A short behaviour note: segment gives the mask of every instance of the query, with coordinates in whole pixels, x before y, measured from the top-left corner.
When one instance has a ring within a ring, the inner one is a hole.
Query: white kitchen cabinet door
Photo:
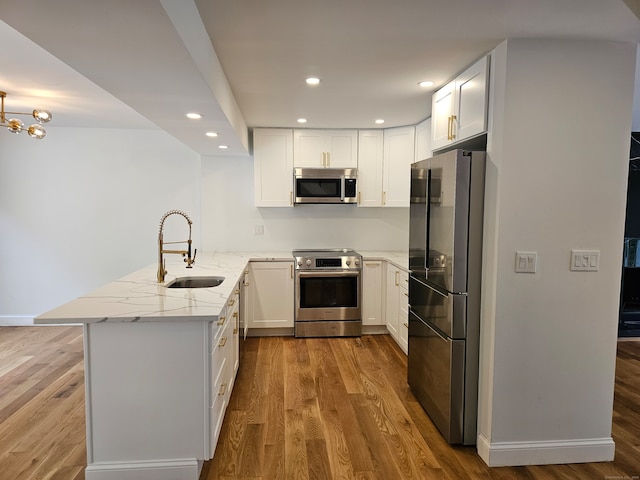
[[[364,260],[363,264],[362,279],[362,323],[364,326],[371,325],[385,325],[383,313],[383,299],[382,292],[384,291],[383,284],[383,261]]]
[[[454,104],[455,83],[453,80],[433,94],[432,101],[432,149],[436,150],[449,144],[452,142],[451,135],[451,123],[454,112]]]
[[[415,152],[415,126],[403,127],[385,129],[384,134],[383,204],[384,207],[409,207],[410,181],[410,165],[414,162]]]
[[[487,88],[488,56],[477,62],[456,78],[455,82],[456,98],[456,104],[455,108],[457,113],[455,122],[456,136],[454,140],[458,141],[473,137],[486,131],[487,125]]]
[[[386,276],[385,309],[385,320],[388,331],[396,341],[398,341],[399,333],[398,317],[399,301],[399,281],[400,269],[388,262],[385,264]]]
[[[293,207],[293,131],[289,129],[266,128],[264,129],[254,129],[253,134],[254,164],[254,204],[258,207]]]
[[[432,157],[431,142],[431,118],[428,118],[417,125],[416,124],[415,152],[414,161],[419,161]]]
[[[276,261],[268,261],[266,262],[250,262],[248,279],[250,290],[248,297],[247,314],[250,329],[257,328],[294,328],[294,294],[293,261],[280,262]]]
[[[362,130],[358,132],[358,175],[357,179],[358,197],[358,207],[378,207],[382,206],[383,177],[383,163],[384,153],[383,144],[384,134],[382,130]]]
[[[489,58],[487,55],[468,68],[454,79],[435,93],[432,98],[432,150],[436,150],[476,136],[486,131],[487,125],[488,78],[488,66]]]
[[[300,129],[294,131],[294,166],[299,167],[326,168],[358,168],[358,130],[322,130]]]

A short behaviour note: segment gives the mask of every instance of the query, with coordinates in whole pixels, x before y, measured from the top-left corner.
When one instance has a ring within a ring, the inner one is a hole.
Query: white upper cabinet
[[[384,130],[384,157],[383,180],[383,206],[388,207],[409,207],[410,181],[410,165],[414,162],[415,152],[415,126],[391,128]]]
[[[383,157],[384,153],[383,144],[383,130],[361,130],[359,133],[358,178],[357,176],[358,198],[358,207],[378,207],[382,206],[383,177]]]
[[[485,56],[435,93],[432,98],[432,150],[437,150],[441,148],[478,135],[486,131],[487,125],[488,73],[488,65],[489,57]]]
[[[255,207],[288,207],[293,206],[293,130],[289,129],[269,128],[262,128],[253,130],[254,172],[254,183]]]
[[[294,163],[296,167],[330,168],[356,168],[358,164],[358,130],[318,130],[303,129],[294,131]]]

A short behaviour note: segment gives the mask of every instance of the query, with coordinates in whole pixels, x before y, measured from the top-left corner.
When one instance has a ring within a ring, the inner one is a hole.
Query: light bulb
[[[52,118],[52,114],[49,110],[45,110],[35,109],[37,110],[33,110],[33,116],[38,122],[43,123],[48,123]]]
[[[24,127],[24,123],[21,120],[17,119],[9,119],[7,123],[7,127],[10,132],[17,134],[21,132]]]
[[[32,138],[41,139],[45,137],[46,135],[46,131],[42,125],[38,124],[34,124],[29,127],[27,131],[28,135],[32,137]]]

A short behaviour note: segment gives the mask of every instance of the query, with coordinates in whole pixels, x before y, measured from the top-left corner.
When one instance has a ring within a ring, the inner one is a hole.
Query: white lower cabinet
[[[408,272],[387,261],[385,265],[386,270],[385,295],[385,318],[387,329],[394,339],[406,354],[408,350]]]
[[[363,260],[362,283],[362,326],[385,325],[383,311],[383,262],[379,260]]]
[[[293,261],[251,261],[249,265],[248,272],[245,276],[245,312],[249,330],[267,328],[281,328],[294,329],[294,282],[293,277],[294,266]]]
[[[211,338],[210,347],[210,409],[209,414],[210,458],[213,457],[225,413],[234,384],[239,364],[239,322],[240,282],[230,297],[217,320],[210,324],[210,334]]]

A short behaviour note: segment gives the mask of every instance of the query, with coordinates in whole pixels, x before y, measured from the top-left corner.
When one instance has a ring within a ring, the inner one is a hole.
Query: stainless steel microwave
[[[340,169],[336,168],[294,168],[294,204],[357,204],[357,169],[353,168]]]

